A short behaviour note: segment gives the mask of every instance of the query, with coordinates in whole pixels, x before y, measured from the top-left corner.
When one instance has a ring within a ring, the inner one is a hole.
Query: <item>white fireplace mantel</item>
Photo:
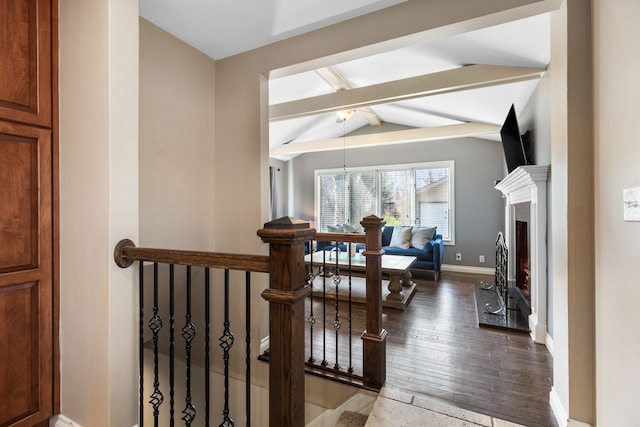
[[[546,243],[547,221],[547,196],[546,191],[549,167],[548,165],[530,165],[518,167],[494,187],[506,197],[505,214],[505,240],[509,248],[515,248],[515,204],[530,203],[529,242],[530,255],[529,276],[531,311],[529,318],[529,326],[533,342],[546,344],[547,326],[547,255]],[[515,260],[513,256],[509,256],[508,263],[508,280],[513,283],[515,278]]]

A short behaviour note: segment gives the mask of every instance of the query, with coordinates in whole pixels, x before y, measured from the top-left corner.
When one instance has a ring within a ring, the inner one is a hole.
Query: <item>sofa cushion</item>
[[[425,259],[426,252],[423,250],[412,248],[403,249],[398,247],[390,246],[386,246],[388,247],[383,247],[385,254],[390,255],[414,256],[421,260]]]
[[[335,225],[327,225],[327,233],[364,233],[364,228],[359,224],[354,225],[346,224],[339,224]]]
[[[414,248],[423,249],[426,243],[432,240],[435,235],[436,227],[413,227],[412,232],[410,245]]]
[[[389,246],[390,244],[393,231],[394,227],[392,226],[386,226],[383,228],[382,235],[382,246]]]
[[[390,255],[412,256],[416,257],[418,261],[433,261],[433,249],[431,245],[427,245],[428,247],[426,251],[423,249],[412,248],[404,249],[396,247],[390,246],[382,247],[385,254]]]
[[[360,233],[364,231],[362,227],[363,226],[357,225],[343,224],[343,232],[346,233]]]
[[[394,227],[390,243],[390,246],[402,248],[407,249],[410,247],[412,227],[394,226]]]
[[[354,233],[356,228],[348,224],[343,224],[343,232],[346,233]]]

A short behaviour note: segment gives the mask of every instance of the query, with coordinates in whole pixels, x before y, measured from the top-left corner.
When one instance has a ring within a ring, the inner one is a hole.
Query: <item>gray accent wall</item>
[[[504,175],[504,158],[501,143],[495,141],[473,138],[458,139],[424,142],[360,149],[303,154],[289,161],[288,173],[289,211],[291,216],[310,221],[314,219],[314,171],[318,169],[342,168],[346,159],[346,167],[357,167],[453,160],[455,164],[455,245],[446,245],[444,249],[444,264],[495,268],[495,242],[497,234],[504,226],[504,204],[500,192],[494,189],[494,181],[501,179]],[[463,255],[461,262],[455,260],[455,252],[459,252]],[[485,263],[479,263],[479,255],[485,255]]]

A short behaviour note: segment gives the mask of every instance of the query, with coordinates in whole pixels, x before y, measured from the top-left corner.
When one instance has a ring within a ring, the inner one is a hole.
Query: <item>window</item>
[[[454,244],[454,161],[385,166],[367,168],[354,168],[338,170],[316,170],[316,221],[319,226],[319,230],[325,232],[328,225],[343,224],[359,225],[362,218],[372,214],[382,217],[390,225],[437,226],[438,232],[447,243]]]

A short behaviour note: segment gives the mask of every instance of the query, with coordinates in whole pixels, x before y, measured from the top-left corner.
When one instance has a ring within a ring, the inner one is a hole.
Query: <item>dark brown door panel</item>
[[[0,15],[0,26],[3,30],[0,40],[0,117],[14,121],[50,127],[52,123],[52,105],[51,60],[52,56],[51,39],[51,0],[2,0]]]
[[[0,121],[0,402],[0,426],[33,425],[46,419],[52,415],[53,336],[52,235],[52,159],[51,130],[15,123]]]

